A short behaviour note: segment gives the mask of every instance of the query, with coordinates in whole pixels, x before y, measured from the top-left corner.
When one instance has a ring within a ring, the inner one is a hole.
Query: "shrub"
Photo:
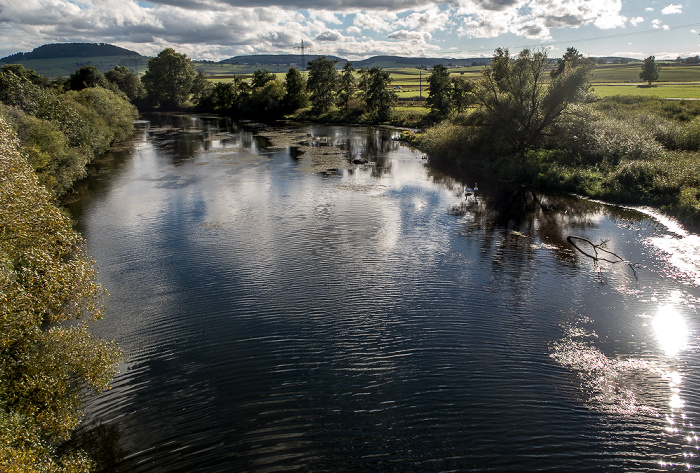
[[[115,372],[120,353],[115,344],[100,340],[91,335],[85,323],[103,316],[100,301],[102,290],[97,283],[95,263],[86,256],[82,239],[73,229],[70,219],[51,203],[49,194],[42,188],[21,152],[16,138],[5,121],[0,119],[0,206],[0,297],[0,434],[0,471],[36,471],[77,472],[87,471],[92,464],[84,454],[57,455],[55,446],[68,438],[81,419],[81,396],[90,391],[97,392],[105,389]]]

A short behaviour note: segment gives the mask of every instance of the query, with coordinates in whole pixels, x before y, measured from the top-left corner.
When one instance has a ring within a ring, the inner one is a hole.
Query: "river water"
[[[144,472],[383,471],[412,472],[487,471],[687,471],[700,466],[700,367],[699,352],[700,239],[658,216],[567,197],[553,197],[468,174],[462,182],[430,169],[421,153],[396,141],[396,132],[381,128],[303,126],[259,133],[224,121],[191,117],[158,117],[140,127],[134,143],[102,159],[70,208],[99,267],[100,281],[109,292],[106,317],[93,327],[96,333],[119,342],[126,355],[110,391],[87,402],[85,430],[105,471]],[[577,251],[566,238],[573,235],[581,250],[618,263],[594,260]],[[477,194],[465,197],[464,188],[479,180]]]

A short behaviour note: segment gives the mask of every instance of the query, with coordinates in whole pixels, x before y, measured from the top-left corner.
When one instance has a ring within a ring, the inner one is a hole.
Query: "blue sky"
[[[641,58],[653,55],[660,59],[700,55],[700,0],[466,0],[438,3],[421,0],[124,0],[0,0],[0,57],[19,52],[27,52],[43,44],[61,42],[105,42],[128,48],[145,55],[154,55],[169,46],[193,58],[217,60],[237,55],[296,53],[295,47],[303,40],[313,54],[335,55],[355,60],[377,55],[392,55],[460,58],[490,56],[496,47],[508,47],[513,53],[525,48],[548,48],[550,56],[559,56],[571,45],[588,56],[623,56]]]

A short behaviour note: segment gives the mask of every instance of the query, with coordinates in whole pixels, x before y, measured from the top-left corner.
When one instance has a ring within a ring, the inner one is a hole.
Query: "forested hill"
[[[47,44],[36,48],[32,51],[27,53],[17,53],[0,59],[0,63],[18,63],[19,61],[35,59],[50,59],[72,57],[96,57],[119,56],[140,56],[139,53],[113,45],[104,43],[56,43],[54,44]]]
[[[302,59],[300,54],[283,54],[279,55],[257,55],[237,56],[227,59],[221,60],[220,63],[228,64],[251,65],[283,65],[300,64]],[[325,56],[330,60],[337,60],[339,64],[344,64],[346,59],[334,56]],[[304,57],[307,62],[311,61],[320,56],[318,55],[307,55]]]

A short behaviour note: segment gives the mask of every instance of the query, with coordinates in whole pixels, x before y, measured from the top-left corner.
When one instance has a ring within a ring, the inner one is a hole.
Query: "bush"
[[[16,138],[5,121],[0,119],[0,206],[0,277],[0,419],[0,471],[33,471],[78,472],[87,471],[92,462],[81,453],[59,456],[56,452],[56,445],[67,439],[81,419],[81,397],[89,391],[98,392],[106,388],[115,371],[120,352],[113,343],[100,340],[90,334],[86,323],[102,316],[100,298],[103,291],[97,283],[94,262],[87,257],[82,239],[73,229],[70,219],[50,202],[50,195],[42,188],[21,152]]]

